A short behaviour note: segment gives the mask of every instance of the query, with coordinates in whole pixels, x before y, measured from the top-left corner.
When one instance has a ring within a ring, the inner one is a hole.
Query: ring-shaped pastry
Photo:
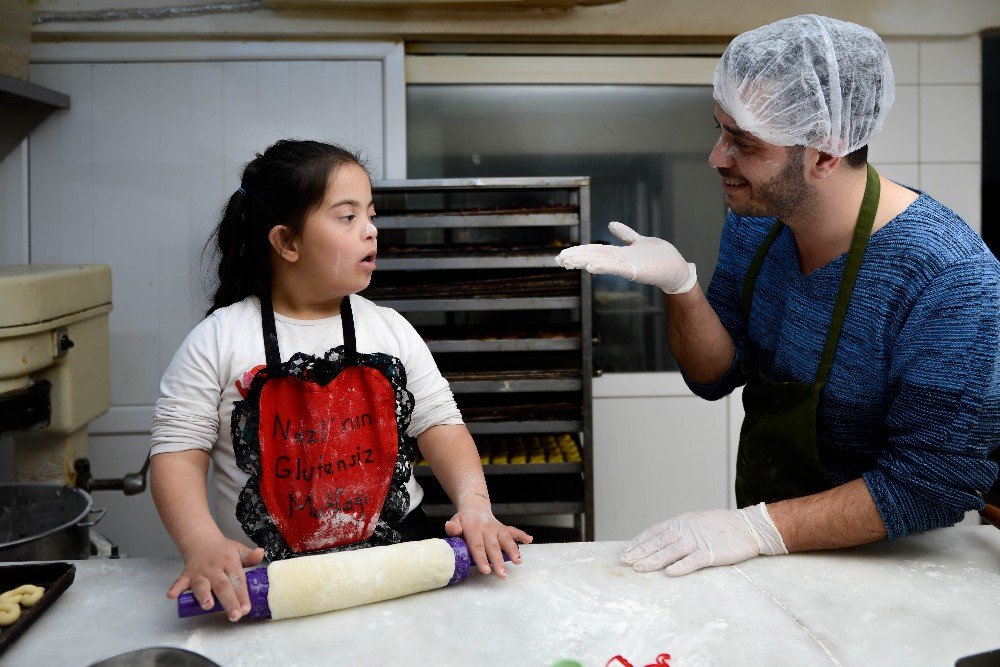
[[[43,594],[45,589],[43,587],[27,584],[12,590],[0,594],[0,602],[7,601],[17,603],[25,607],[30,607],[37,603]]]
[[[18,619],[21,613],[20,605],[16,602],[4,601],[0,601],[0,628],[14,624]]]

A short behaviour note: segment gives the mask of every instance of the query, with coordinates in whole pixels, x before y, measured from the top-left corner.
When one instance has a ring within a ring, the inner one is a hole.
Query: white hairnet
[[[880,130],[894,99],[894,78],[885,45],[876,33],[866,27],[817,15],[804,15],[784,19],[739,35],[728,45],[714,73],[714,98],[739,126],[767,143],[785,146],[798,145],[811,147],[836,156],[843,156],[867,144]]]

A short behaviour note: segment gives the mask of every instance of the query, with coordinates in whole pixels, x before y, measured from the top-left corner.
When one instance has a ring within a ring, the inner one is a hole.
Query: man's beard
[[[736,204],[729,202],[729,207],[735,214],[743,216],[787,218],[814,207],[815,193],[806,181],[803,172],[803,162],[804,150],[800,147],[794,147],[789,151],[787,164],[778,175],[759,185],[749,184],[749,196],[746,201]]]

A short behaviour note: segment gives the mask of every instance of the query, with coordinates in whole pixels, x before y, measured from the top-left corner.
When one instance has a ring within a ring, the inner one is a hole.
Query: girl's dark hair
[[[307,215],[323,201],[330,175],[345,165],[356,165],[367,171],[358,155],[339,146],[313,141],[279,140],[244,167],[240,187],[228,200],[219,223],[205,247],[216,241],[219,255],[218,275],[219,281],[208,314],[252,295],[270,298],[271,274],[269,232],[275,226],[285,224],[294,235],[300,234]]]

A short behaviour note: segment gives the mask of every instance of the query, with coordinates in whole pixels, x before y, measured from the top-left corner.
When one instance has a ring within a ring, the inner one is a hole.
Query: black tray
[[[29,584],[44,587],[45,591],[37,603],[31,607],[22,607],[20,616],[15,623],[0,630],[0,655],[24,632],[73,582],[76,569],[74,564],[59,562],[4,566],[0,567],[0,593],[15,589],[22,585]]]

